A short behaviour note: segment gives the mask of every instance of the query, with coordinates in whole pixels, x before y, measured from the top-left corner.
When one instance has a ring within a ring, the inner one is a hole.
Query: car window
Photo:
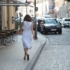
[[[61,19],[57,19],[58,23],[59,22],[63,21]]]
[[[45,20],[41,21],[44,23],[45,23]]]
[[[48,23],[52,24],[50,23],[55,24],[57,23],[57,20],[55,19],[47,19],[46,18],[45,23],[50,24]]]
[[[65,19],[65,21],[70,21],[70,19]]]

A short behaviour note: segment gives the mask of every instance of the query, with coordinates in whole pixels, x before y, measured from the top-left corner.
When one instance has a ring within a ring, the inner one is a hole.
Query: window
[[[44,23],[50,24],[48,23],[52,24],[50,23],[55,24],[58,22],[54,19],[48,19],[44,21],[46,22]]]
[[[65,21],[70,21],[70,19],[65,19]]]

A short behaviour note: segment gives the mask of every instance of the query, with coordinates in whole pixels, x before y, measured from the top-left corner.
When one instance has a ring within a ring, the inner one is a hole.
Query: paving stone
[[[62,45],[64,46],[60,45],[61,46],[55,45],[49,45],[49,47],[48,47],[47,43],[42,51],[40,56],[39,59],[38,59],[36,64],[33,70],[37,70],[35,69],[42,70],[66,70],[70,69],[69,65],[70,67],[70,59],[69,61],[70,57],[69,55],[70,51],[67,50],[70,49],[70,45]]]
[[[0,70],[24,70],[27,65],[34,55],[36,51],[44,40],[46,39],[42,37],[41,34],[38,34],[38,39],[34,41],[33,40],[33,45],[31,49],[29,51],[30,56],[30,60],[29,61],[23,60],[24,53],[23,48],[22,42],[21,39],[21,35],[18,35],[17,37],[17,41],[12,43],[9,45],[5,46],[5,48],[1,48],[0,51]]]

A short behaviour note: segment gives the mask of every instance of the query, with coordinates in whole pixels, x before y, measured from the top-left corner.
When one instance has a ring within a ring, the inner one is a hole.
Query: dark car
[[[41,21],[41,26],[40,24],[41,30],[40,29],[41,33],[44,33],[45,34],[49,32],[56,32],[54,33],[59,32],[57,33],[62,34],[62,27],[60,23],[58,23],[58,21],[54,18],[46,18],[42,23]]]

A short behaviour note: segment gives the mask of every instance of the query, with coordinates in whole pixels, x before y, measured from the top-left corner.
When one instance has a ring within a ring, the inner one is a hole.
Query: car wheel
[[[46,34],[46,32],[44,28],[43,29],[42,33],[45,34]]]
[[[44,28],[41,28],[40,32],[43,34],[46,34],[46,32]]]
[[[57,33],[62,34],[62,30]]]
[[[43,30],[41,26],[40,32],[43,33]]]
[[[44,29],[43,34],[46,34],[45,30]]]
[[[42,29],[41,31],[40,29],[40,33],[43,33]]]

